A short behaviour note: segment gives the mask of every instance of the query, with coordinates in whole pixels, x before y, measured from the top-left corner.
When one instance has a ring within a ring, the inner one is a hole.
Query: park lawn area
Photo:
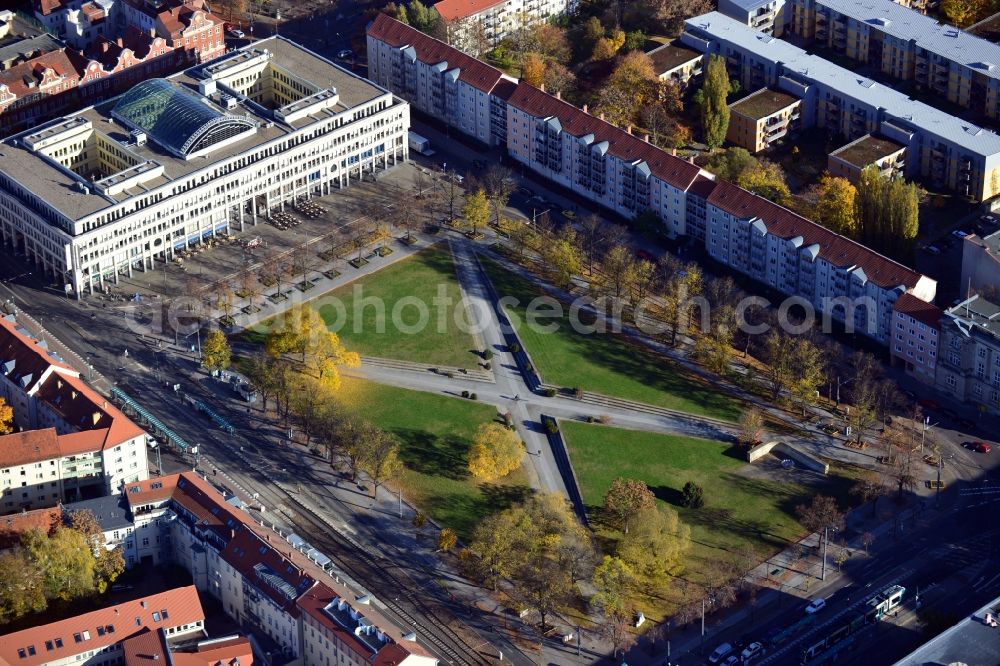
[[[401,440],[401,455],[405,468],[399,480],[404,496],[422,512],[443,526],[453,528],[461,538],[467,539],[478,522],[483,518],[506,508],[529,493],[530,488],[525,471],[521,468],[495,484],[478,483],[468,472],[466,456],[477,426],[498,418],[495,407],[473,401],[383,385],[356,378],[343,377],[338,396],[345,407],[356,412],[380,427],[395,434]]]
[[[479,359],[472,334],[457,327],[454,314],[461,301],[461,293],[450,252],[445,249],[430,248],[392,264],[374,273],[328,293],[312,302],[331,329],[339,335],[346,348],[366,356],[381,357],[436,365],[469,368],[475,367]],[[392,317],[394,308],[405,296],[410,303],[425,304],[427,314],[426,325],[416,331],[412,330],[421,320],[421,309],[412,304],[398,309],[398,318]],[[270,322],[263,322],[247,334],[248,339],[261,341]],[[439,286],[449,301],[447,306],[435,304]],[[368,304],[355,313],[355,307],[376,299],[385,305],[380,309]]]
[[[588,512],[597,518],[606,492],[616,477],[639,479],[646,483],[659,500],[671,506],[691,529],[692,545],[687,571],[693,580],[699,580],[699,569],[749,541],[763,557],[768,557],[805,533],[795,516],[795,506],[809,503],[815,494],[828,494],[844,502],[851,479],[830,474],[815,489],[793,482],[781,482],[739,473],[747,464],[732,445],[724,442],[563,421],[561,427]],[[705,504],[701,509],[689,509],[680,505],[682,487],[689,480],[703,487]],[[618,537],[596,520],[599,535],[611,539]]]
[[[693,414],[735,421],[741,412],[738,401],[715,389],[699,378],[692,376],[672,361],[643,348],[623,336],[607,333],[584,334],[573,329],[567,317],[539,319],[540,327],[525,326],[525,314],[528,302],[543,293],[524,279],[492,262],[484,261],[483,265],[498,294],[518,298],[518,305],[506,307],[514,317],[519,336],[544,382],[570,388],[575,388],[678,410]],[[557,329],[549,332],[540,329],[554,323]]]

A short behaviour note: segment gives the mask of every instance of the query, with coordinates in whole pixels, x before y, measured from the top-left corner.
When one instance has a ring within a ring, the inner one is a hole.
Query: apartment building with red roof
[[[56,621],[0,636],[0,666],[66,666],[70,664],[84,664],[91,666],[122,664],[129,652],[134,654],[145,648],[156,647],[147,637],[163,636],[164,641],[192,640],[204,636],[205,615],[195,586],[186,586],[150,595]],[[125,646],[134,640],[131,649],[127,651]]]
[[[894,304],[892,338],[889,345],[892,366],[903,368],[908,375],[931,387],[935,382],[939,350],[940,324],[944,310],[907,292],[900,296]]]
[[[503,39],[518,29],[557,17],[573,10],[578,2],[574,0],[441,0],[433,5],[445,23],[449,43],[463,50],[475,51],[475,47],[483,41],[494,47]]]
[[[805,300],[819,315],[888,345],[895,301],[905,294],[928,303],[935,298],[936,282],[843,236],[734,185],[716,180],[713,174],[634,135],[629,127],[620,128],[541,89],[512,81],[493,68],[386,15],[378,15],[368,28],[369,67],[374,80],[405,98],[423,112],[446,121],[461,132],[506,151],[507,155],[528,169],[628,219],[649,210],[660,216],[664,233],[673,238],[687,236],[704,245],[711,258],[782,293]],[[479,113],[476,127],[460,120]],[[488,141],[483,129],[486,114],[491,120]]]
[[[225,498],[204,479],[192,472],[128,484],[123,492],[133,517],[136,548],[125,551],[139,557],[127,562],[173,563],[189,570],[198,589],[218,599],[225,613],[238,622],[249,624],[278,644],[286,657],[302,660],[304,666],[324,666],[328,663],[374,664],[400,666],[432,666],[438,662],[408,628],[397,626],[373,606],[372,600],[349,589],[340,579],[321,566],[315,554],[308,555],[281,536],[257,524],[235,497]]]
[[[145,431],[84,382],[80,374],[41,340],[35,339],[10,316],[0,318],[0,394],[14,410],[14,424],[20,431],[0,438],[0,513],[52,506],[59,503],[119,493],[124,483],[148,478]]]

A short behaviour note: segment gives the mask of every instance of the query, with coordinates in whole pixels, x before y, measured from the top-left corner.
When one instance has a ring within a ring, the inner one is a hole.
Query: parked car
[[[741,660],[739,656],[735,654],[730,654],[721,664],[721,666],[737,666],[741,664]]]
[[[933,245],[928,245],[924,247],[924,251],[932,255],[933,256],[937,256],[941,254],[941,250],[937,246]]]
[[[763,655],[764,651],[764,645],[760,642],[752,642],[743,650],[739,658],[745,663],[749,660],[757,658]]]
[[[562,216],[568,220],[574,220],[577,216],[576,212],[572,210],[567,209],[562,211]]]
[[[988,215],[983,215],[979,218],[981,222],[991,225],[995,225],[999,222],[995,216],[987,214]]]
[[[971,442],[971,447],[973,451],[980,453],[990,453],[992,449],[991,448],[990,444],[981,441]]]
[[[343,49],[338,51],[336,55],[337,58],[343,60],[351,58],[354,56],[354,52],[350,49]]]
[[[734,649],[731,643],[723,643],[716,648],[709,656],[708,661],[712,664],[720,664]]]
[[[814,614],[820,611],[825,608],[826,604],[826,600],[823,598],[817,598],[808,604],[805,609],[805,614]]]
[[[234,29],[230,31],[230,34],[238,39],[242,39],[245,35],[242,30],[238,29]]]

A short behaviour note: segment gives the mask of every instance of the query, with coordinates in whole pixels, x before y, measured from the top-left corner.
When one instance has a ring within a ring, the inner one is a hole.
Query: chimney
[[[604,121],[605,119],[605,115],[602,111],[599,116],[600,120]]]
[[[230,529],[230,539],[234,539],[236,535],[235,529]]]
[[[588,105],[586,104],[585,103],[582,107],[582,111],[585,113],[588,113]]]
[[[149,31],[149,35],[151,39],[156,37],[156,33],[155,28],[150,28]]]
[[[103,415],[99,412],[94,412],[92,417],[93,425],[96,425],[95,426],[99,423],[102,416]]]
[[[676,148],[671,148],[671,154],[672,156],[676,156],[677,155]]]
[[[627,134],[631,135],[632,133],[632,126],[630,125],[628,125],[626,130]]]
[[[268,533],[264,536],[266,536],[266,541],[269,542],[271,541],[270,534]]]
[[[694,155],[692,155],[688,157],[688,159],[689,163],[694,164],[695,164],[695,159]]]
[[[555,94],[556,99],[557,99],[561,100],[561,90],[557,90]]]
[[[123,46],[123,39],[120,37],[116,39],[116,43],[121,49]]]
[[[649,134],[644,134],[643,137],[643,141],[649,144],[650,136]]]

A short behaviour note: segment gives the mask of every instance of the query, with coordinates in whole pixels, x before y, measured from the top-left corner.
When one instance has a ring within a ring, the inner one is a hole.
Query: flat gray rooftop
[[[916,650],[897,662],[894,666],[918,666],[954,664],[983,665],[994,665],[1000,663],[1000,628],[986,626],[983,621],[986,613],[991,612],[996,616],[1000,599],[996,599],[989,604],[923,645]]]
[[[995,231],[984,236],[973,235],[966,238],[966,241],[987,249],[994,255],[1000,255],[1000,231]]]
[[[144,146],[127,145],[131,139],[128,128],[113,120],[110,112],[117,98],[82,110],[68,117],[81,117],[93,122],[93,128],[120,143],[142,160],[156,161],[164,166],[164,176],[111,197],[103,195],[93,189],[85,194],[74,185],[79,181],[61,168],[24,147],[16,136],[0,142],[0,170],[35,193],[70,219],[80,219],[171,181],[183,178],[214,163],[240,154],[316,122],[325,116],[357,106],[386,94],[383,89],[281,37],[273,37],[253,44],[253,48],[265,48],[274,54],[274,63],[321,88],[336,88],[340,101],[336,107],[294,121],[291,126],[276,122],[267,126],[273,119],[249,105],[241,105],[229,113],[251,116],[260,126],[254,134],[238,142],[213,150],[207,156],[186,160],[173,156],[150,140]],[[200,66],[172,76],[167,80],[197,91]],[[38,127],[20,136],[38,132]],[[51,124],[66,122],[61,118]]]
[[[985,332],[996,338],[1000,338],[1000,306],[984,299],[977,295],[969,298],[955,306],[946,310],[945,314],[961,324],[965,324],[965,328],[972,326]],[[1000,663],[1000,659],[996,659],[989,663]],[[987,663],[973,660],[967,663]]]
[[[818,5],[827,7],[904,41],[914,40],[917,46],[946,57],[950,60],[972,68],[991,78],[1000,78],[1000,46],[955,27],[938,21],[890,0],[820,0]]]
[[[24,38],[8,36],[0,41],[0,63],[6,62],[25,57],[39,52],[44,53],[58,50],[64,46],[61,41],[47,33],[43,33],[40,35]],[[17,22],[14,27],[18,27],[22,25]]]
[[[718,12],[712,12],[686,21],[687,27],[733,44],[772,62],[781,64],[785,71],[799,75],[803,78],[821,83],[847,97],[866,105],[884,109],[887,115],[903,121],[929,135],[948,140],[973,155],[990,156],[1000,153],[1000,136],[950,114],[908,97],[904,94],[779,39],[754,30],[743,24]],[[921,16],[914,11],[896,5],[900,10]]]

